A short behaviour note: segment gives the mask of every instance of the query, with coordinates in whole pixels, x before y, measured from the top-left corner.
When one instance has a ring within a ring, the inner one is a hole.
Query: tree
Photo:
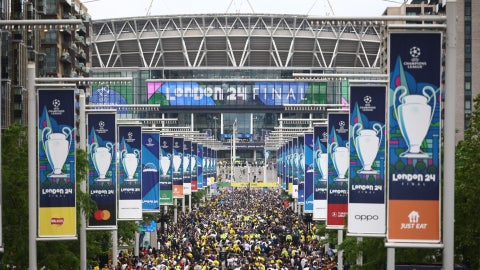
[[[480,243],[478,240],[480,233],[480,195],[480,184],[479,180],[480,162],[480,95],[474,99],[474,109],[470,117],[468,127],[465,131],[464,140],[458,143],[456,150],[455,179],[455,252],[457,261],[463,263],[470,269],[480,269]]]

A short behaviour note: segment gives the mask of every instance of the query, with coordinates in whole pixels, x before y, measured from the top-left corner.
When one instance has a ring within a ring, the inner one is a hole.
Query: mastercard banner
[[[158,133],[144,132],[142,134],[142,149],[141,153],[142,167],[142,212],[160,212],[160,204],[159,200],[160,196],[159,178],[160,174],[159,169],[159,140],[160,136]]]
[[[348,146],[349,126],[349,114],[341,113],[328,113],[328,128],[329,132],[328,139],[328,150],[329,156],[328,163],[327,206],[327,219],[326,224],[328,229],[343,229],[345,224],[345,220],[348,208],[348,184],[350,160],[350,150]]]
[[[441,191],[440,167],[441,149],[441,92],[442,34],[438,32],[406,32],[390,33],[389,46],[389,126],[388,203],[387,242],[418,242],[435,244],[441,241],[440,223],[441,219],[440,195]]]
[[[75,167],[75,134],[74,127],[75,121],[74,114],[74,90],[50,90],[44,89],[38,91],[37,107],[38,125],[37,135],[38,154],[38,237],[53,240],[76,239],[76,190]]]
[[[386,171],[385,166],[386,150],[385,146],[386,128],[386,86],[361,85],[350,87],[350,168],[349,186],[348,217],[348,232],[349,234],[379,237],[384,237],[386,232],[386,226],[385,181]]]
[[[97,205],[97,209],[94,213],[88,220],[88,228],[111,230],[117,227],[117,197],[116,186],[117,182],[116,163],[116,134],[115,130],[116,120],[116,116],[115,112],[96,112],[87,114],[87,124],[88,140],[87,144],[89,167],[88,188],[89,196]]]
[[[198,178],[197,180],[198,174],[198,143],[192,142],[191,147],[190,167],[191,169],[191,191],[194,192],[198,191]]]
[[[314,203],[313,220],[326,220],[327,214],[327,193],[328,171],[328,154],[327,150],[328,142],[328,137],[327,126],[325,125],[323,126],[318,126],[314,127],[314,142],[313,161],[314,171],[313,175],[314,189]]]
[[[137,125],[118,125],[119,151],[119,189],[118,212],[118,220],[142,220],[142,185],[141,160],[142,138],[141,126]]]

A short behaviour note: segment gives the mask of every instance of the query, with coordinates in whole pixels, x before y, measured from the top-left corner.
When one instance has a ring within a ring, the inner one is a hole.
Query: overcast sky
[[[317,16],[380,16],[387,6],[399,6],[402,0],[330,0],[331,8],[327,0],[81,0],[86,5],[93,20],[113,18],[146,16],[150,11],[150,15],[168,15],[218,13],[242,13],[295,14]]]

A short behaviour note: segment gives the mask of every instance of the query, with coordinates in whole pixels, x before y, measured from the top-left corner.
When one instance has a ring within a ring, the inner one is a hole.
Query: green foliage
[[[464,140],[458,143],[456,150],[455,171],[455,250],[457,262],[466,264],[469,269],[480,269],[480,263],[479,257],[480,247],[480,243],[478,239],[480,235],[480,195],[480,184],[478,177],[480,169],[480,96],[477,96],[474,101],[474,109],[472,112],[469,125],[465,131]]]

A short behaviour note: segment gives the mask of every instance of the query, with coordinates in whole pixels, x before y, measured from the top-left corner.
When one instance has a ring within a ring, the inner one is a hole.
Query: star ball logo
[[[367,95],[363,97],[364,106],[360,106],[360,109],[364,112],[370,112],[375,110],[377,108],[371,104],[373,100],[373,98],[369,95]]]
[[[418,58],[421,54],[421,49],[419,47],[415,46],[414,46],[412,47],[411,47],[409,52],[412,58]]]
[[[99,134],[104,134],[108,132],[108,129],[105,129],[105,122],[103,121],[99,121],[98,124],[98,129],[96,129],[96,132]]]
[[[420,59],[421,53],[422,55],[421,48],[417,46],[412,46],[411,48],[410,46],[409,52],[408,52],[411,58],[410,61],[404,61],[403,64],[406,68],[411,69],[423,69],[423,67],[427,66],[427,62],[423,61],[423,63]]]
[[[348,131],[347,127],[346,129],[345,126],[346,125],[345,121],[341,120],[343,121],[339,121],[338,126],[339,124],[339,128],[337,130],[338,133],[347,133]]]
[[[62,102],[58,99],[53,99],[51,105],[52,103],[53,109],[48,111],[50,114],[51,115],[62,115],[64,112],[64,110],[60,109],[61,103]]]
[[[54,110],[59,110],[59,108],[61,104],[60,100],[58,99],[54,99],[52,102],[52,104],[54,108]]]

